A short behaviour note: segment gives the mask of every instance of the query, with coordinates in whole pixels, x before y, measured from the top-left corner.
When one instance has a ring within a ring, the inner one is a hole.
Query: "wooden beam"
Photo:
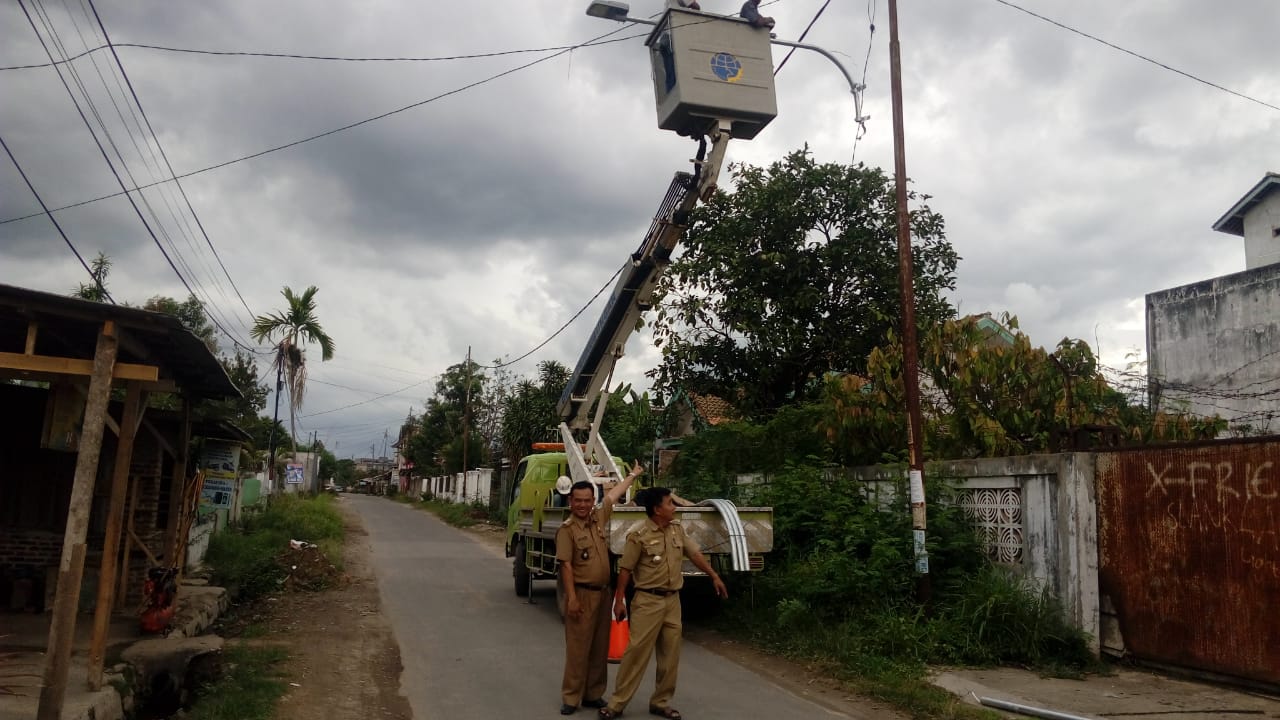
[[[105,533],[89,653],[87,678],[89,689],[96,692],[101,689],[107,634],[115,598],[121,539],[134,443],[141,413],[142,392],[137,381],[128,383],[120,425],[121,429],[116,448],[107,515],[107,525]]]
[[[14,370],[55,374],[91,376],[96,363],[92,360],[40,355],[0,352],[0,368]],[[126,363],[116,363],[114,367],[112,378],[119,380],[157,381],[159,377],[159,370],[158,366]]]
[[[86,538],[102,439],[118,345],[114,323],[106,320],[98,336],[70,499],[54,605],[36,720],[60,720],[64,703],[82,578]]]
[[[29,321],[28,325],[25,348],[25,355],[34,355],[36,341],[37,337],[38,325],[35,321]]]
[[[163,451],[167,453],[177,461],[178,454],[169,442],[153,424],[148,420],[144,420],[143,425],[153,436],[157,441]]]

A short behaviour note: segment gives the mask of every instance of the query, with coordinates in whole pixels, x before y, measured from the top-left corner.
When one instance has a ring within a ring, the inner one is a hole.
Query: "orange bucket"
[[[608,663],[620,663],[623,655],[629,643],[630,635],[629,618],[624,618],[620,620],[615,617],[611,621],[608,656]]]

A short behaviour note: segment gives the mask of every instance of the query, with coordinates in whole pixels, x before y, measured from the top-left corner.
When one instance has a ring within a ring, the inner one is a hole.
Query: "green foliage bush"
[[[928,607],[917,602],[910,515],[903,487],[885,484],[882,492],[873,492],[865,483],[849,479],[841,470],[795,463],[772,476],[765,498],[774,510],[774,548],[751,593],[736,593],[728,617],[761,640],[786,652],[827,658],[853,672],[873,675],[906,671],[914,674],[926,663],[985,665],[1007,663],[1040,667],[1088,667],[1092,661],[1084,635],[1067,624],[1059,603],[1008,570],[988,561],[971,525],[942,479],[928,479],[929,514],[928,549],[933,596]]]

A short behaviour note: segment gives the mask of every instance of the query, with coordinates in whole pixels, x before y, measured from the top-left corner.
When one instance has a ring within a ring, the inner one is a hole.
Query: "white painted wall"
[[[1280,262],[1280,236],[1276,236],[1276,230],[1280,228],[1280,192],[1273,191],[1261,202],[1250,210],[1243,218],[1243,223],[1246,263],[1246,269],[1252,269]]]

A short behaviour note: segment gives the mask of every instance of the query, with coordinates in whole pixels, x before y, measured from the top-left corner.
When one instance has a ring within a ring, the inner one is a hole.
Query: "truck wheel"
[[[513,566],[514,586],[516,595],[520,597],[526,597],[529,595],[530,583],[530,572],[526,565],[526,558],[525,543],[523,539],[517,542],[514,549]]]

